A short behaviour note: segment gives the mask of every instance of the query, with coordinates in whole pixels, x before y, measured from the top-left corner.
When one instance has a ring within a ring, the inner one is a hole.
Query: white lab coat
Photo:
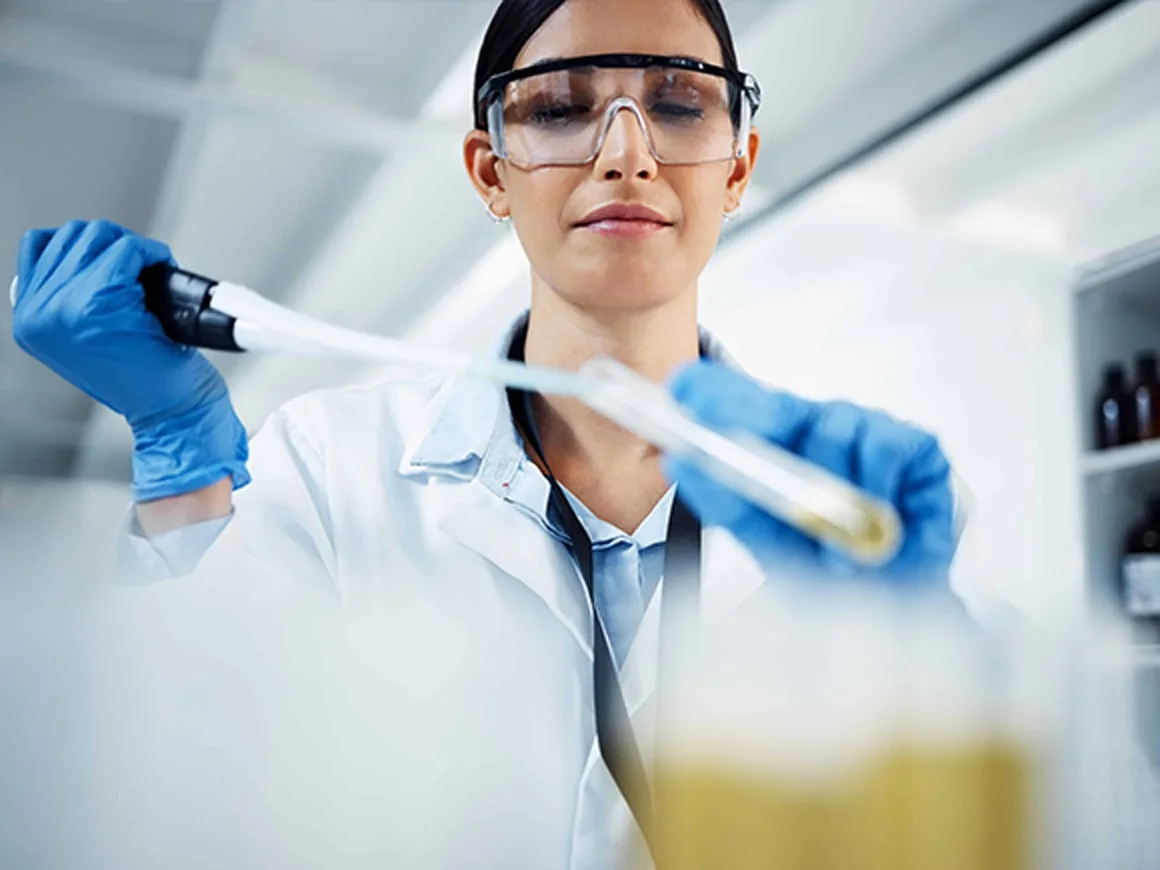
[[[563,545],[503,498],[504,487],[520,458],[498,447],[511,420],[500,388],[454,380],[441,386],[392,383],[315,393],[294,400],[273,415],[252,442],[252,486],[236,494],[234,518],[193,575],[126,591],[135,617],[121,622],[114,670],[121,675],[150,648],[150,673],[114,686],[128,702],[149,696],[153,717],[167,717],[166,704],[181,705],[180,722],[237,706],[261,706],[252,737],[270,753],[265,730],[295,748],[286,758],[272,756],[231,792],[249,795],[234,811],[262,815],[243,833],[217,832],[231,846],[213,854],[218,867],[245,853],[250,866],[309,867],[605,868],[640,844],[638,832],[597,751],[592,694],[592,607],[577,569]],[[723,619],[764,582],[761,571],[741,546],[723,531],[705,531],[701,610],[705,620]],[[653,739],[659,594],[653,599],[622,672],[624,695],[645,753]],[[476,415],[478,467],[431,466],[444,448],[428,438],[435,420],[470,407]],[[160,749],[147,715],[132,741],[141,766],[157,771],[178,748]],[[184,739],[202,746],[236,739],[236,724],[197,725]],[[182,690],[165,660],[196,670],[212,660],[217,678],[201,672]],[[289,829],[303,835],[276,860],[269,857]],[[240,764],[254,766],[253,752],[237,750]],[[222,680],[245,686],[223,696]],[[202,773],[196,772],[203,787],[222,793]],[[203,701],[189,705],[188,692],[203,692]],[[188,848],[206,848],[207,838],[199,835]],[[302,733],[285,737],[288,718]],[[111,728],[126,743],[124,722]],[[328,747],[312,762],[319,741]]]

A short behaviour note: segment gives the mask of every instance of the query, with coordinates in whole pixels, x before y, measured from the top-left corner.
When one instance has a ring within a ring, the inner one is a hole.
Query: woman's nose
[[[620,178],[635,177],[647,180],[656,176],[657,163],[652,151],[647,134],[638,115],[625,106],[616,112],[595,161],[594,172],[603,178],[613,180]]]

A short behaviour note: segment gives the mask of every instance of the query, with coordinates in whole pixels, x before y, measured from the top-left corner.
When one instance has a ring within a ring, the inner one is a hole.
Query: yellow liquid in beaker
[[[943,870],[1031,870],[1033,813],[1030,764],[1024,751],[997,743],[958,748],[902,747],[889,750],[842,780],[809,785],[705,762],[660,765],[656,771],[658,826],[656,840],[658,870]]]

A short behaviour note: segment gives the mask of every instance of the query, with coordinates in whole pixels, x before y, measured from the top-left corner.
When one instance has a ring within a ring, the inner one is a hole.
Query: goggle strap
[[[688,58],[651,55],[619,54],[606,54],[551,61],[494,75],[483,84],[476,95],[477,104],[488,107],[497,99],[502,99],[502,95],[508,83],[547,72],[589,67],[616,69],[646,69],[654,67],[669,67],[714,75],[723,78],[737,90],[739,99],[748,104],[751,115],[755,115],[761,104],[761,89],[755,77],[749,73],[728,69]]]

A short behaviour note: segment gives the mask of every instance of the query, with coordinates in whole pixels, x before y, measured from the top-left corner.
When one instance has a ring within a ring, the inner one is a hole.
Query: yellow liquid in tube
[[[870,500],[863,500],[860,504],[865,513],[853,530],[842,526],[818,514],[797,509],[790,518],[791,524],[812,538],[837,546],[848,554],[869,565],[884,563],[896,553],[900,544],[901,532],[896,521],[885,515]]]
[[[660,764],[654,772],[659,826],[656,841],[658,870],[955,870],[1033,870],[1033,805],[1031,766],[1025,752],[1009,743],[984,743],[952,747],[897,745],[839,779],[815,784],[703,761]]]

